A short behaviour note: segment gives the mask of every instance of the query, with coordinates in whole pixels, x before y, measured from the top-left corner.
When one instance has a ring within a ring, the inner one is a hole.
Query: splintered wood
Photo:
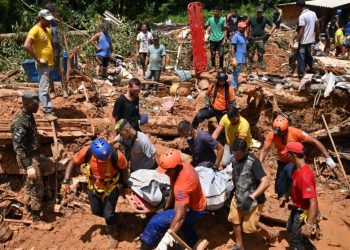
[[[94,137],[94,128],[88,119],[57,119],[57,134],[58,138],[84,137]],[[0,145],[11,145],[12,143],[11,124],[11,120],[0,120]],[[37,119],[36,122],[39,135],[41,136],[43,140],[48,139],[52,140],[54,135],[52,129],[50,122],[44,119]]]

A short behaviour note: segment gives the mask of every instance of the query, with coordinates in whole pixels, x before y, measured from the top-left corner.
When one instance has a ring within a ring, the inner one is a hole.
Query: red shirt
[[[206,198],[202,190],[198,174],[193,167],[189,163],[183,162],[183,167],[174,183],[171,183],[174,191],[175,201],[177,203],[188,205],[191,210],[197,211],[201,211],[205,210],[206,206]]]
[[[305,164],[300,168],[296,170],[293,170],[292,175],[292,197],[293,205],[296,207],[303,209],[309,209],[309,204],[310,206],[309,200],[312,198],[317,197],[316,190],[316,180],[314,175],[309,165]]]

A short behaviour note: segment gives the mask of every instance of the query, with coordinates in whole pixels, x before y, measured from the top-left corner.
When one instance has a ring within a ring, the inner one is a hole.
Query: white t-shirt
[[[303,26],[305,27],[303,36],[301,39],[300,44],[307,44],[314,43],[315,41],[315,29],[317,18],[316,14],[315,12],[308,9],[305,9],[301,14],[299,17],[299,26]]]
[[[150,40],[154,38],[150,32],[145,33],[141,32],[137,35],[137,41],[141,42],[140,43],[139,50],[140,53],[146,53],[148,52],[148,48],[150,44]]]

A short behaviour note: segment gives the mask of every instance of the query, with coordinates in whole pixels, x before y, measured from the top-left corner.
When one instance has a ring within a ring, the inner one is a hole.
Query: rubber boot
[[[116,224],[114,225],[107,225],[107,232],[109,241],[110,249],[117,249],[119,242],[119,238],[117,225]]]
[[[40,230],[45,231],[49,231],[53,229],[53,227],[52,225],[41,220],[40,215],[40,210],[33,210],[31,211],[32,217],[33,222],[31,226],[31,227]]]

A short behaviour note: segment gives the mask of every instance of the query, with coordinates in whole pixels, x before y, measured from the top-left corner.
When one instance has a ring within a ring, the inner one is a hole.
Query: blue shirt
[[[111,38],[109,34],[106,36],[104,32],[101,32],[101,36],[98,42],[98,47],[101,48],[101,51],[98,51],[96,54],[96,56],[106,57],[110,57],[110,46]]]
[[[238,61],[236,62],[242,64],[246,62],[247,46],[246,45],[246,39],[245,35],[240,33],[241,32],[236,32],[234,36],[232,38],[231,44],[235,45],[234,46],[234,49],[235,59]]]
[[[192,155],[192,160],[191,165],[196,166],[201,163],[206,161],[209,162],[215,163],[216,159],[215,149],[216,149],[218,143],[215,139],[214,140],[210,134],[200,129],[197,129],[197,136],[187,141],[189,145]]]
[[[350,21],[349,21],[346,26],[345,29],[345,33],[344,31],[345,35],[346,36],[350,35]]]

